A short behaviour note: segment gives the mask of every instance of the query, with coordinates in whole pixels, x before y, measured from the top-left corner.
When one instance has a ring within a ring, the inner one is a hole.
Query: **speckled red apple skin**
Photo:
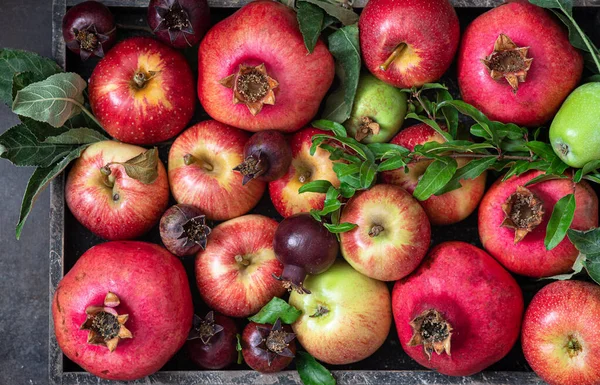
[[[522,293],[516,281],[505,269],[483,250],[463,242],[445,242],[433,248],[420,266],[412,274],[396,283],[392,295],[392,307],[397,330],[402,347],[406,353],[421,365],[447,375],[458,376],[467,376],[480,372],[506,355],[518,339],[524,307]],[[450,323],[453,329],[451,340],[451,357],[444,353],[440,355],[433,352],[430,361],[420,345],[412,347],[408,345],[413,333],[409,322],[423,312],[430,309],[435,309]]]
[[[124,142],[136,144],[151,144],[164,141],[176,135],[184,129],[194,113],[195,101],[194,79],[190,68],[183,54],[149,37],[135,37],[124,40],[111,49],[95,68],[89,82],[89,90],[90,104],[95,115],[105,130],[114,138]],[[132,80],[137,69],[156,72],[155,77],[149,81],[143,90],[135,90],[132,85]]]
[[[427,214],[432,225],[450,225],[462,221],[475,211],[484,194],[487,173],[483,172],[478,178],[459,181],[463,187],[438,196],[434,195],[427,199],[419,202]],[[412,151],[416,145],[424,144],[433,141],[443,143],[445,139],[427,124],[422,123],[404,129],[392,139],[389,143],[400,145]],[[404,169],[385,171],[381,173],[381,180],[386,183],[395,184],[400,186],[412,194],[418,183],[418,176],[422,175],[431,161],[424,161],[408,164],[409,174],[404,173]],[[465,158],[457,158],[459,167],[463,167],[470,160]],[[441,125],[442,129],[446,129],[444,125]]]
[[[571,280],[554,282],[546,286],[535,295],[525,314],[521,339],[524,353],[528,363],[539,376],[550,385],[600,385],[600,330],[599,326],[600,312],[600,287],[592,283]],[[577,356],[570,358],[563,346],[571,334],[575,336],[583,349]]]
[[[523,0],[509,2],[485,13],[473,21],[464,32],[458,55],[458,81],[463,100],[473,105],[493,120],[527,126],[538,126],[550,120],[558,110],[563,101],[578,84],[583,70],[583,57],[569,42],[566,29],[560,22],[543,9]],[[505,79],[493,80],[481,60],[492,53],[495,41],[501,33],[506,34],[518,47],[529,47],[528,54],[533,60],[525,82],[519,83],[518,90],[515,94]]]
[[[123,167],[117,164],[111,165],[111,177],[115,178],[114,186],[110,188],[104,184],[104,177],[100,170],[111,162],[124,162],[144,152],[145,148],[113,141],[102,141],[90,145],[74,163],[68,175],[65,187],[65,200],[71,212],[77,220],[96,235],[107,240],[121,240],[137,238],[150,230],[159,220],[168,205],[169,187],[165,168],[161,161],[158,162],[158,176],[154,182],[145,184],[128,176]],[[114,199],[116,193],[118,200]]]
[[[82,255],[57,286],[52,303],[53,324],[58,344],[67,357],[87,371],[99,377],[112,380],[133,380],[147,376],[159,370],[184,344],[192,324],[193,306],[187,276],[181,261],[158,245],[134,241],[106,242],[93,247]],[[85,309],[90,306],[101,306],[108,291],[115,293],[120,298],[120,305],[115,308],[119,314],[128,314],[129,318],[125,325],[133,333],[133,338],[121,340],[115,351],[111,352],[104,346],[87,345],[88,331],[79,329],[86,319]]]
[[[544,243],[547,225],[556,202],[566,195],[573,192],[573,183],[569,180],[551,180],[526,187],[542,200],[545,213],[542,222],[520,242],[514,243],[514,230],[509,228],[500,226],[505,217],[502,205],[510,195],[516,191],[517,186],[522,186],[535,177],[544,173],[540,171],[531,171],[516,177],[512,177],[504,182],[499,179],[494,183],[483,198],[479,208],[478,225],[480,239],[485,249],[506,268],[515,273],[531,277],[545,277],[569,272],[578,254],[577,250],[566,236],[553,250],[546,250]],[[598,198],[588,183],[584,181],[576,185],[575,194],[576,208],[571,228],[578,230],[588,230],[598,226]]]
[[[256,313],[274,297],[282,296],[285,290],[280,281],[276,280],[273,276],[281,276],[283,265],[277,260],[273,251],[273,239],[278,223],[273,219],[260,215],[246,215],[222,223],[215,227],[209,236],[207,248],[197,254],[195,263],[196,281],[201,297],[209,307],[225,315],[233,317],[247,317]],[[250,265],[246,268],[235,260],[237,255],[249,257]]]
[[[460,30],[458,18],[454,9],[448,0],[370,0],[362,11],[359,21],[361,51],[365,64],[371,73],[380,79],[399,88],[408,88],[435,81],[444,74],[452,62],[460,40]],[[385,71],[379,68],[401,43],[408,44],[421,60],[397,65],[398,60]]]
[[[308,54],[299,29],[295,11],[278,2],[267,0],[260,0],[249,3],[232,15],[211,28],[201,43],[198,55],[198,96],[203,107],[211,117],[224,123],[250,131],[277,130],[284,132],[293,132],[307,125],[316,114],[323,98],[333,82],[335,70],[333,58],[323,42],[319,39],[312,54]],[[265,105],[257,115],[253,116],[245,104],[233,104],[233,91],[220,84],[219,80],[237,72],[240,64],[256,66],[264,63],[269,76],[275,79],[280,85],[275,89],[275,105]]]

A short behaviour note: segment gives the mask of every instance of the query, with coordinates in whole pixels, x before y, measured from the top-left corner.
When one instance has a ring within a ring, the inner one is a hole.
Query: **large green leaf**
[[[88,84],[78,74],[72,73],[61,73],[50,76],[45,80],[31,84],[17,92],[12,106],[13,112],[39,121],[46,122],[55,127],[60,127],[64,125],[68,119],[81,112],[84,102],[83,91]]]
[[[324,111],[322,117],[326,119],[342,123],[350,116],[358,84],[361,65],[360,47],[358,33],[358,26],[356,24],[343,27],[331,34],[328,39],[329,49],[336,60],[336,71],[341,83],[338,89],[331,94],[326,101]]]
[[[291,324],[295,322],[298,317],[302,314],[302,312],[278,297],[274,297],[271,301],[264,306],[257,314],[249,318],[250,321],[263,324],[267,323],[270,324],[274,324],[279,318],[283,324]]]
[[[435,193],[435,195],[440,195],[452,191],[461,187],[460,181],[463,180],[474,179],[478,177],[489,168],[498,160],[494,156],[473,160],[457,170],[447,184]]]
[[[37,82],[57,73],[62,72],[61,68],[52,60],[38,55],[34,53],[20,50],[15,50],[6,48],[0,50],[0,100],[8,105],[11,105],[13,98],[12,92],[13,88],[13,79],[16,73],[29,72],[30,76],[26,74]]]
[[[335,385],[336,381],[330,372],[322,365],[315,360],[309,353],[303,352],[297,352],[295,361],[297,370],[304,385]]]
[[[24,194],[21,206],[19,221],[16,227],[16,238],[19,239],[24,225],[35,202],[39,196],[39,195],[54,178],[67,167],[70,162],[80,156],[82,151],[88,146],[86,144],[75,148],[55,163],[47,167],[38,167],[34,172],[30,178]]]
[[[586,254],[600,254],[600,228],[595,228],[590,230],[584,231],[569,229],[567,234],[568,234],[569,239],[573,244],[581,253]]]
[[[451,158],[439,158],[432,162],[426,170],[414,191],[413,196],[419,200],[422,201],[426,200],[446,185],[451,180],[457,169],[457,163],[455,159]]]
[[[297,18],[306,49],[310,53],[312,53],[321,33],[325,14],[324,10],[317,6],[306,1],[298,1],[297,4],[298,11],[297,12]]]
[[[547,225],[546,234],[544,241],[545,246],[547,250],[551,250],[557,246],[564,238],[573,220],[575,208],[576,207],[574,194],[568,194],[559,200],[553,209],[551,217]]]
[[[344,25],[346,26],[357,23],[359,16],[350,8],[346,8],[341,6],[340,1],[336,0],[301,0],[313,4],[322,9],[328,14],[338,20]]]

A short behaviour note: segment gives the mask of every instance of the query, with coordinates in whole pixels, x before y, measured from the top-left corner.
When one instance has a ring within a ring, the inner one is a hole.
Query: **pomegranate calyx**
[[[261,340],[255,347],[263,351],[267,354],[268,365],[270,365],[277,355],[287,357],[295,357],[294,353],[289,349],[289,345],[297,336],[293,333],[287,332],[283,327],[280,319],[278,318],[272,327],[264,326],[256,326],[257,330],[261,336]]]
[[[75,50],[79,49],[81,61],[85,61],[93,54],[98,57],[104,57],[104,52],[101,44],[109,40],[108,34],[102,34],[98,32],[94,24],[88,26],[81,29],[73,28],[73,34],[75,35],[75,39],[68,42],[66,44],[70,49]],[[108,32],[112,34],[112,31]]]
[[[267,171],[269,167],[267,158],[259,151],[256,153],[254,153],[249,156],[240,164],[232,170],[240,172],[243,176],[242,185],[246,184],[253,179],[257,178],[263,174]]]
[[[311,291],[307,289],[303,286],[303,282],[306,277],[306,272],[305,268],[299,266],[291,265],[285,265],[281,275],[279,277],[273,273],[272,276],[275,279],[282,282],[282,286],[290,292],[293,291],[297,292],[299,294],[311,294]]]
[[[441,313],[434,309],[427,309],[409,323],[413,331],[413,334],[407,346],[414,346],[423,345],[423,349],[430,361],[433,350],[440,356],[444,351],[449,357],[451,354],[451,338],[453,329],[449,322],[445,320]]]
[[[515,192],[509,196],[502,205],[502,210],[506,216],[500,226],[510,228],[515,230],[514,244],[520,242],[527,234],[535,229],[543,221],[544,212],[543,201],[535,194],[528,189],[522,186],[518,186]]]
[[[188,12],[182,7],[178,0],[171,0],[154,7],[161,19],[159,23],[153,31],[154,33],[158,32],[167,31],[172,44],[181,34],[188,45],[192,46],[185,36],[186,34],[193,35],[194,31]]]
[[[529,47],[518,47],[506,34],[500,34],[495,42],[493,52],[487,57],[481,60],[488,70],[492,79],[497,80],[504,78],[513,89],[513,93],[517,92],[520,82],[525,82],[527,74],[531,66],[533,59],[527,57]]]
[[[190,219],[189,219],[182,225],[183,231],[178,239],[185,239],[186,241],[184,247],[188,247],[190,243],[193,243],[201,246],[202,250],[206,249],[208,235],[211,233],[211,229],[206,223],[206,219],[205,215],[199,215]]]
[[[194,314],[193,324],[192,328],[189,333],[187,340],[200,339],[205,345],[209,344],[211,338],[224,330],[223,326],[216,324],[214,320],[214,312],[210,310],[207,314],[204,319]]]
[[[121,339],[126,339],[133,338],[132,334],[124,325],[129,318],[128,314],[119,315],[114,308],[120,305],[120,300],[116,294],[108,292],[104,299],[103,306],[89,306],[86,310],[86,321],[81,325],[80,330],[88,330],[87,343],[93,345],[101,345],[106,346],[111,353],[116,349],[118,344]]]
[[[224,86],[233,90],[233,104],[245,104],[253,116],[257,115],[262,109],[265,104],[270,105],[275,105],[275,96],[274,89],[278,87],[279,83],[267,74],[266,68],[264,63],[256,66],[251,66],[240,64],[238,72],[230,75],[220,80],[219,83]]]
[[[371,118],[367,116],[363,116],[361,119],[361,122],[355,135],[355,139],[360,142],[367,137],[371,135],[377,135],[380,131],[380,125]]]

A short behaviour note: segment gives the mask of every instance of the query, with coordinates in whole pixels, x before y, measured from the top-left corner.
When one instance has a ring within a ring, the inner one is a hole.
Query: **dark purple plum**
[[[242,350],[244,361],[253,369],[262,373],[274,373],[282,370],[292,362],[296,352],[295,335],[292,331],[290,325],[282,325],[278,318],[274,325],[268,324],[249,323],[244,329],[241,340]]]
[[[170,45],[175,48],[181,49],[194,46],[199,43],[210,27],[210,13],[208,4],[206,0],[151,0],[148,7],[147,16],[148,23],[157,38],[163,42]]]
[[[237,345],[237,327],[234,321],[230,318],[210,311],[204,319],[194,315],[194,324],[188,338],[186,344],[189,357],[193,362],[201,368],[215,370],[222,369],[232,364],[237,360],[238,354],[236,347]]]
[[[339,245],[335,235],[328,231],[321,223],[317,221],[308,213],[301,213],[286,218],[279,224],[275,234],[273,244],[276,257],[284,266],[282,275],[275,278],[284,282],[284,286],[290,290],[294,290],[301,294],[311,292],[303,287],[303,282],[307,274],[318,274],[324,272],[335,262],[339,249]]]
[[[254,133],[246,144],[244,150],[245,161],[233,169],[239,172],[243,175],[242,185],[253,179],[269,182],[280,178],[286,174],[292,161],[292,154],[291,149],[283,134],[277,131],[268,130]]]
[[[91,56],[104,57],[105,53],[113,46],[116,40],[116,27],[113,15],[105,5],[95,1],[85,1],[69,9],[63,18],[62,27],[63,37],[68,48],[75,53],[80,55],[81,60],[85,61]]]
[[[205,216],[202,211],[194,206],[185,204],[178,204],[169,208],[161,217],[159,228],[162,241],[166,248],[172,253],[180,257],[195,254],[206,247],[208,234],[212,231],[206,224]]]

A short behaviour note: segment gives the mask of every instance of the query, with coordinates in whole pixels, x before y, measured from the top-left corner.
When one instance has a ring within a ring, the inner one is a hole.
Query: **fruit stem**
[[[401,44],[397,46],[384,63],[379,66],[379,67],[382,71],[386,71],[393,61],[397,59],[407,47],[406,43],[401,43]]]
[[[319,304],[316,309],[315,313],[309,316],[311,318],[315,318],[320,317],[329,313],[330,311],[328,308],[320,304]]]
[[[237,254],[234,258],[237,263],[245,267],[249,266],[251,262],[250,261],[247,257]]]
[[[204,170],[209,171],[213,171],[215,167],[211,164],[207,162],[202,161],[192,155],[192,154],[188,153],[184,155],[183,159],[186,166],[189,166],[196,163],[200,163],[201,166]]]
[[[115,180],[114,176],[111,176],[112,173],[110,168],[111,162],[100,168],[101,175],[102,173],[103,182],[107,187],[112,188],[114,187]]]
[[[384,232],[384,227],[380,225],[375,225],[369,230],[368,235],[371,237],[377,237],[383,230]]]
[[[311,176],[311,173],[308,171],[307,171],[303,173],[298,177],[298,179],[300,183],[304,183],[308,181]]]

